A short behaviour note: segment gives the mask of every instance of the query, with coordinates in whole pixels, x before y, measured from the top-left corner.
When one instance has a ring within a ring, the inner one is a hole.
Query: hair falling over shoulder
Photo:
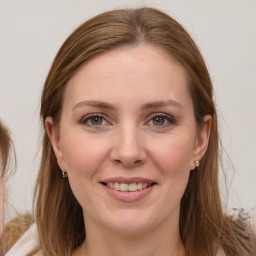
[[[212,126],[209,144],[206,154],[196,172],[191,172],[186,190],[181,202],[180,215],[180,234],[188,256],[215,256],[219,248],[223,248],[227,256],[251,256],[256,255],[253,246],[253,235],[246,226],[246,222],[241,217],[235,219],[223,213],[219,190],[218,175],[220,155],[219,150],[220,145],[219,141],[217,116],[213,99],[213,92],[212,83],[207,68],[199,50],[190,36],[182,26],[166,14],[158,10],[150,8],[142,8],[138,9],[127,9],[110,11],[99,15],[85,22],[72,33],[63,44],[54,60],[44,85],[41,101],[41,117],[43,125],[47,116],[51,116],[54,121],[54,126],[58,128],[62,106],[63,95],[66,83],[72,76],[85,62],[99,53],[125,45],[134,47],[141,44],[150,44],[163,49],[178,60],[185,68],[189,77],[189,92],[193,102],[195,117],[199,129],[205,115],[210,114],[212,118]],[[70,256],[73,250],[83,242],[86,237],[82,209],[73,194],[67,179],[63,179],[52,149],[51,144],[44,126],[43,147],[41,165],[37,181],[35,198],[36,216],[41,248],[46,256]]]
[[[5,214],[6,196],[6,190],[5,183],[8,177],[15,171],[16,167],[16,158],[14,148],[12,141],[10,137],[10,133],[7,127],[0,121],[0,204],[1,202],[0,211],[0,255],[2,255],[5,251],[6,253],[6,244],[10,241],[8,236],[4,229]]]
[[[28,213],[24,214],[19,214],[5,225],[4,232],[4,237],[2,246],[0,248],[0,255],[5,255],[5,253],[9,251],[24,233],[27,231],[34,221],[33,217]]]

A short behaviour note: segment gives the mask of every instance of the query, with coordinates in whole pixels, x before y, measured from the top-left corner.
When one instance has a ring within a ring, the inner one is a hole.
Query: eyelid
[[[174,118],[169,114],[164,113],[160,112],[155,112],[157,113],[153,113],[148,116],[148,118],[161,117],[165,117],[170,119],[174,121]]]

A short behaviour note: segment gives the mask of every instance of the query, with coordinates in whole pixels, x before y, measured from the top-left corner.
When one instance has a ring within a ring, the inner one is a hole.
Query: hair
[[[13,143],[10,137],[10,133],[7,127],[0,121],[0,180],[0,186],[3,186],[3,197],[4,197],[2,210],[4,211],[0,213],[0,218],[1,226],[4,222],[4,218],[5,200],[5,192],[4,181],[14,172],[16,164],[16,160]],[[2,254],[5,246],[6,239],[6,235],[5,230],[2,234],[2,226],[0,232],[0,254]]]
[[[23,234],[27,231],[34,221],[33,217],[29,213],[21,214],[17,213],[16,217],[14,218],[5,225],[4,232],[3,242],[1,246],[0,247],[0,255],[4,255],[10,250]]]
[[[32,224],[33,220],[32,216],[29,214],[21,214],[17,213],[17,216],[6,224],[3,231],[3,234],[0,234],[0,255],[4,255],[16,242],[21,236],[29,227]],[[13,143],[10,137],[10,133],[7,127],[0,121],[0,177],[5,180],[7,178],[11,176],[16,168],[16,157]],[[4,219],[0,221],[4,222]],[[4,218],[4,213],[3,216]]]
[[[212,124],[207,152],[201,162],[197,171],[191,172],[186,189],[181,201],[179,226],[181,238],[188,256],[194,255],[201,256],[205,255],[210,256],[216,255],[218,249],[223,248],[227,256],[252,256],[254,252],[251,244],[252,236],[243,221],[235,220],[223,213],[218,181],[219,159],[220,159],[219,146],[218,124],[215,106],[213,99],[213,86],[207,68],[198,48],[188,33],[181,25],[168,15],[158,10],[150,8],[141,8],[137,9],[124,9],[105,12],[85,22],[68,37],[56,55],[44,85],[41,101],[41,117],[44,128],[42,159],[35,192],[36,216],[41,248],[46,256],[71,255],[72,251],[83,242],[86,237],[82,209],[72,192],[68,180],[63,180],[49,139],[47,135],[44,121],[49,115],[53,118],[54,126],[58,128],[62,109],[63,96],[67,82],[79,69],[86,62],[100,53],[115,48],[126,46],[136,47],[143,44],[147,44],[163,49],[179,61],[188,73],[188,88],[193,104],[195,119],[199,130],[203,122],[203,117],[209,113],[212,117]]]
[[[10,166],[11,162],[10,160],[12,151],[14,154],[14,147],[12,141],[10,137],[10,133],[6,126],[0,121],[0,176],[1,178],[5,178],[11,175],[11,169],[16,169],[12,167],[14,166]],[[16,160],[15,153],[14,155],[14,160],[12,163],[15,167]]]

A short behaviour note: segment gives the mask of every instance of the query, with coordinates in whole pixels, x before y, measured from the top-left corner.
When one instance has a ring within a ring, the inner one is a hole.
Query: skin
[[[211,116],[205,116],[202,130],[198,130],[195,121],[192,101],[188,91],[187,75],[185,69],[171,56],[161,49],[147,44],[134,47],[124,47],[108,51],[93,58],[85,64],[69,81],[65,91],[59,129],[54,127],[52,118],[48,116],[45,121],[48,133],[60,168],[68,173],[68,178],[74,194],[83,208],[86,232],[86,241],[72,255],[116,255],[121,256],[137,255],[142,256],[147,255],[186,255],[179,234],[179,218],[180,202],[188,181],[190,171],[195,169],[195,160],[201,160],[207,148],[211,123]],[[105,179],[114,177],[138,177],[150,179],[156,183],[146,196],[133,202],[124,202],[112,197],[101,183]],[[96,119],[87,115],[100,114]]]
[[[0,245],[1,243],[2,237],[4,225],[4,216],[5,206],[4,208],[5,204],[5,184],[2,178],[0,176]]]

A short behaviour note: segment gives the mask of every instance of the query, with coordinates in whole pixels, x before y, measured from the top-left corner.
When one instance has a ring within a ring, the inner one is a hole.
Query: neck
[[[82,245],[74,252],[73,256],[130,256],[134,255],[141,256],[169,256],[167,255],[176,256],[185,256],[185,250],[180,237],[178,225],[174,227],[173,225],[167,226],[171,228],[166,229],[166,225],[161,225],[155,229],[148,232],[134,235],[121,234],[113,232],[109,230],[104,230],[100,226],[98,230],[94,225],[92,230],[88,225],[86,228],[86,239]]]

